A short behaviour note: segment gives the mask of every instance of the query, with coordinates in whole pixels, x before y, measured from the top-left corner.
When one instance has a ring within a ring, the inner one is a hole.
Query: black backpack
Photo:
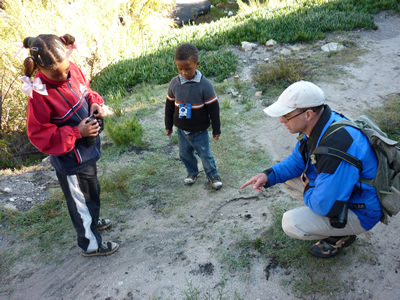
[[[378,169],[375,177],[371,180],[360,178],[361,182],[367,183],[369,185],[375,187],[381,206],[383,213],[383,217],[379,220],[385,224],[388,224],[388,217],[395,215],[400,211],[400,148],[397,146],[398,142],[390,139],[387,136],[376,124],[376,123],[367,116],[364,115],[355,120],[343,120],[332,123],[328,128],[321,139],[321,141],[328,136],[341,128],[345,126],[351,126],[360,130],[368,139],[372,148],[376,155],[378,162]],[[334,148],[325,146],[319,146],[312,152],[311,157],[312,163],[315,164],[316,160],[315,154],[325,154],[334,156],[346,161],[358,168],[361,175],[362,169],[362,164],[360,160],[344,152]]]

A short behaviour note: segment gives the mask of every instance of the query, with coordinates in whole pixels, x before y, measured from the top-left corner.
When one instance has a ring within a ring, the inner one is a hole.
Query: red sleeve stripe
[[[175,98],[170,96],[170,95],[167,94],[167,99],[171,101],[175,101]]]
[[[214,95],[213,97],[209,99],[204,102],[206,105],[210,104],[218,100],[218,99],[217,95]]]

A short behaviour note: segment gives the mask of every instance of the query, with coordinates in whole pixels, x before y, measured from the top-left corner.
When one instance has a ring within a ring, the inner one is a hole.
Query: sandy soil
[[[198,289],[203,293],[209,291],[212,299],[217,299],[219,289],[224,285],[224,299],[234,299],[235,293],[246,299],[297,299],[280,283],[282,279],[290,280],[292,275],[279,268],[267,268],[273,263],[264,258],[253,262],[251,269],[246,275],[224,271],[216,256],[214,248],[228,248],[236,240],[232,235],[232,229],[247,233],[251,237],[255,237],[267,227],[271,219],[266,204],[272,198],[284,201],[292,197],[282,185],[271,188],[265,197],[257,197],[257,193],[242,193],[238,187],[226,186],[220,192],[213,192],[206,188],[202,191],[203,201],[198,201],[189,208],[182,208],[182,212],[168,218],[161,218],[151,206],[122,214],[130,216],[125,224],[117,224],[103,234],[104,239],[115,239],[121,244],[120,250],[113,256],[88,259],[80,256],[76,246],[66,251],[61,264],[44,265],[22,262],[16,265],[7,279],[11,281],[7,286],[1,285],[0,299],[184,299],[191,286]],[[315,82],[325,91],[328,104],[335,110],[342,112],[350,117],[357,117],[361,110],[382,105],[382,97],[392,93],[399,93],[400,79],[400,17],[379,13],[376,17],[377,31],[359,31],[355,43],[369,51],[361,57],[362,64],[344,66],[348,75],[333,82]],[[353,288],[352,292],[332,295],[325,299],[398,299],[400,295],[400,267],[399,238],[400,215],[391,219],[389,227],[379,223],[372,231],[358,237],[370,245],[378,254],[377,263],[360,263],[356,261],[346,267],[342,276]],[[278,161],[290,153],[296,139],[276,120],[267,117],[253,128],[241,127],[242,133],[250,147],[267,147],[273,161]],[[32,184],[32,177],[42,176],[49,185],[57,183],[47,167],[40,171],[18,177],[12,176],[0,182],[0,202],[4,204],[13,204],[22,210],[29,208],[29,195],[41,195],[41,185]],[[269,57],[272,52],[262,45],[256,52],[242,53],[242,59],[248,60],[240,75],[242,79],[249,75],[253,55]],[[0,236],[0,247],[12,247],[12,242],[6,236]],[[6,186],[11,187],[15,194],[3,192]],[[267,166],[260,166],[261,171]]]

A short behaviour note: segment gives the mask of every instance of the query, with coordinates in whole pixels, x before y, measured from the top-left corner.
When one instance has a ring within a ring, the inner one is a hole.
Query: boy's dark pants
[[[79,247],[88,252],[96,251],[101,243],[102,239],[100,233],[95,229],[99,218],[100,206],[100,186],[97,177],[97,168],[95,163],[82,171],[74,175],[64,175],[57,171],[56,174],[63,192],[66,199],[68,210],[73,224],[77,233],[77,240]]]

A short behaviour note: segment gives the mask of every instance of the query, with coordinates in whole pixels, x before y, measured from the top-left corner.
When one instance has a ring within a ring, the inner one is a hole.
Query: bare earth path
[[[252,268],[245,278],[240,274],[223,271],[213,248],[229,248],[234,238],[232,229],[236,228],[239,234],[245,233],[254,238],[267,227],[270,221],[266,205],[270,198],[285,199],[291,197],[282,186],[273,187],[268,193],[268,197],[255,198],[251,193],[242,194],[238,187],[226,186],[217,193],[199,185],[202,194],[191,208],[182,208],[181,213],[167,218],[160,217],[151,207],[143,208],[130,212],[121,212],[129,221],[123,224],[118,224],[104,233],[105,239],[117,239],[122,247],[115,255],[105,258],[85,258],[79,255],[76,246],[64,252],[65,257],[61,264],[39,265],[20,263],[12,271],[16,275],[9,286],[0,290],[0,299],[183,299],[191,286],[204,293],[208,291],[216,299],[220,287],[225,283],[224,291],[226,299],[234,299],[235,292],[245,299],[297,299],[281,283],[282,279],[290,280],[291,275],[278,268],[271,270],[268,276],[264,270],[268,264],[267,260],[253,262]],[[370,51],[361,57],[362,64],[344,66],[349,75],[334,82],[315,82],[325,91],[328,104],[335,110],[342,112],[350,117],[357,117],[360,111],[370,107],[379,107],[382,103],[382,96],[400,92],[400,17],[378,14],[375,20],[380,29],[376,31],[360,31],[356,43]],[[353,264],[345,267],[343,277],[354,289],[350,293],[333,295],[326,299],[400,299],[400,234],[400,215],[391,219],[390,226],[379,224],[370,232],[358,238],[371,244],[378,253],[378,263]],[[255,148],[267,147],[273,161],[280,160],[290,153],[295,142],[295,136],[290,135],[277,119],[266,118],[253,128],[241,128],[246,143]],[[6,239],[0,238],[0,246],[9,246]],[[260,166],[261,171],[267,166]],[[256,131],[257,126],[263,129]]]

